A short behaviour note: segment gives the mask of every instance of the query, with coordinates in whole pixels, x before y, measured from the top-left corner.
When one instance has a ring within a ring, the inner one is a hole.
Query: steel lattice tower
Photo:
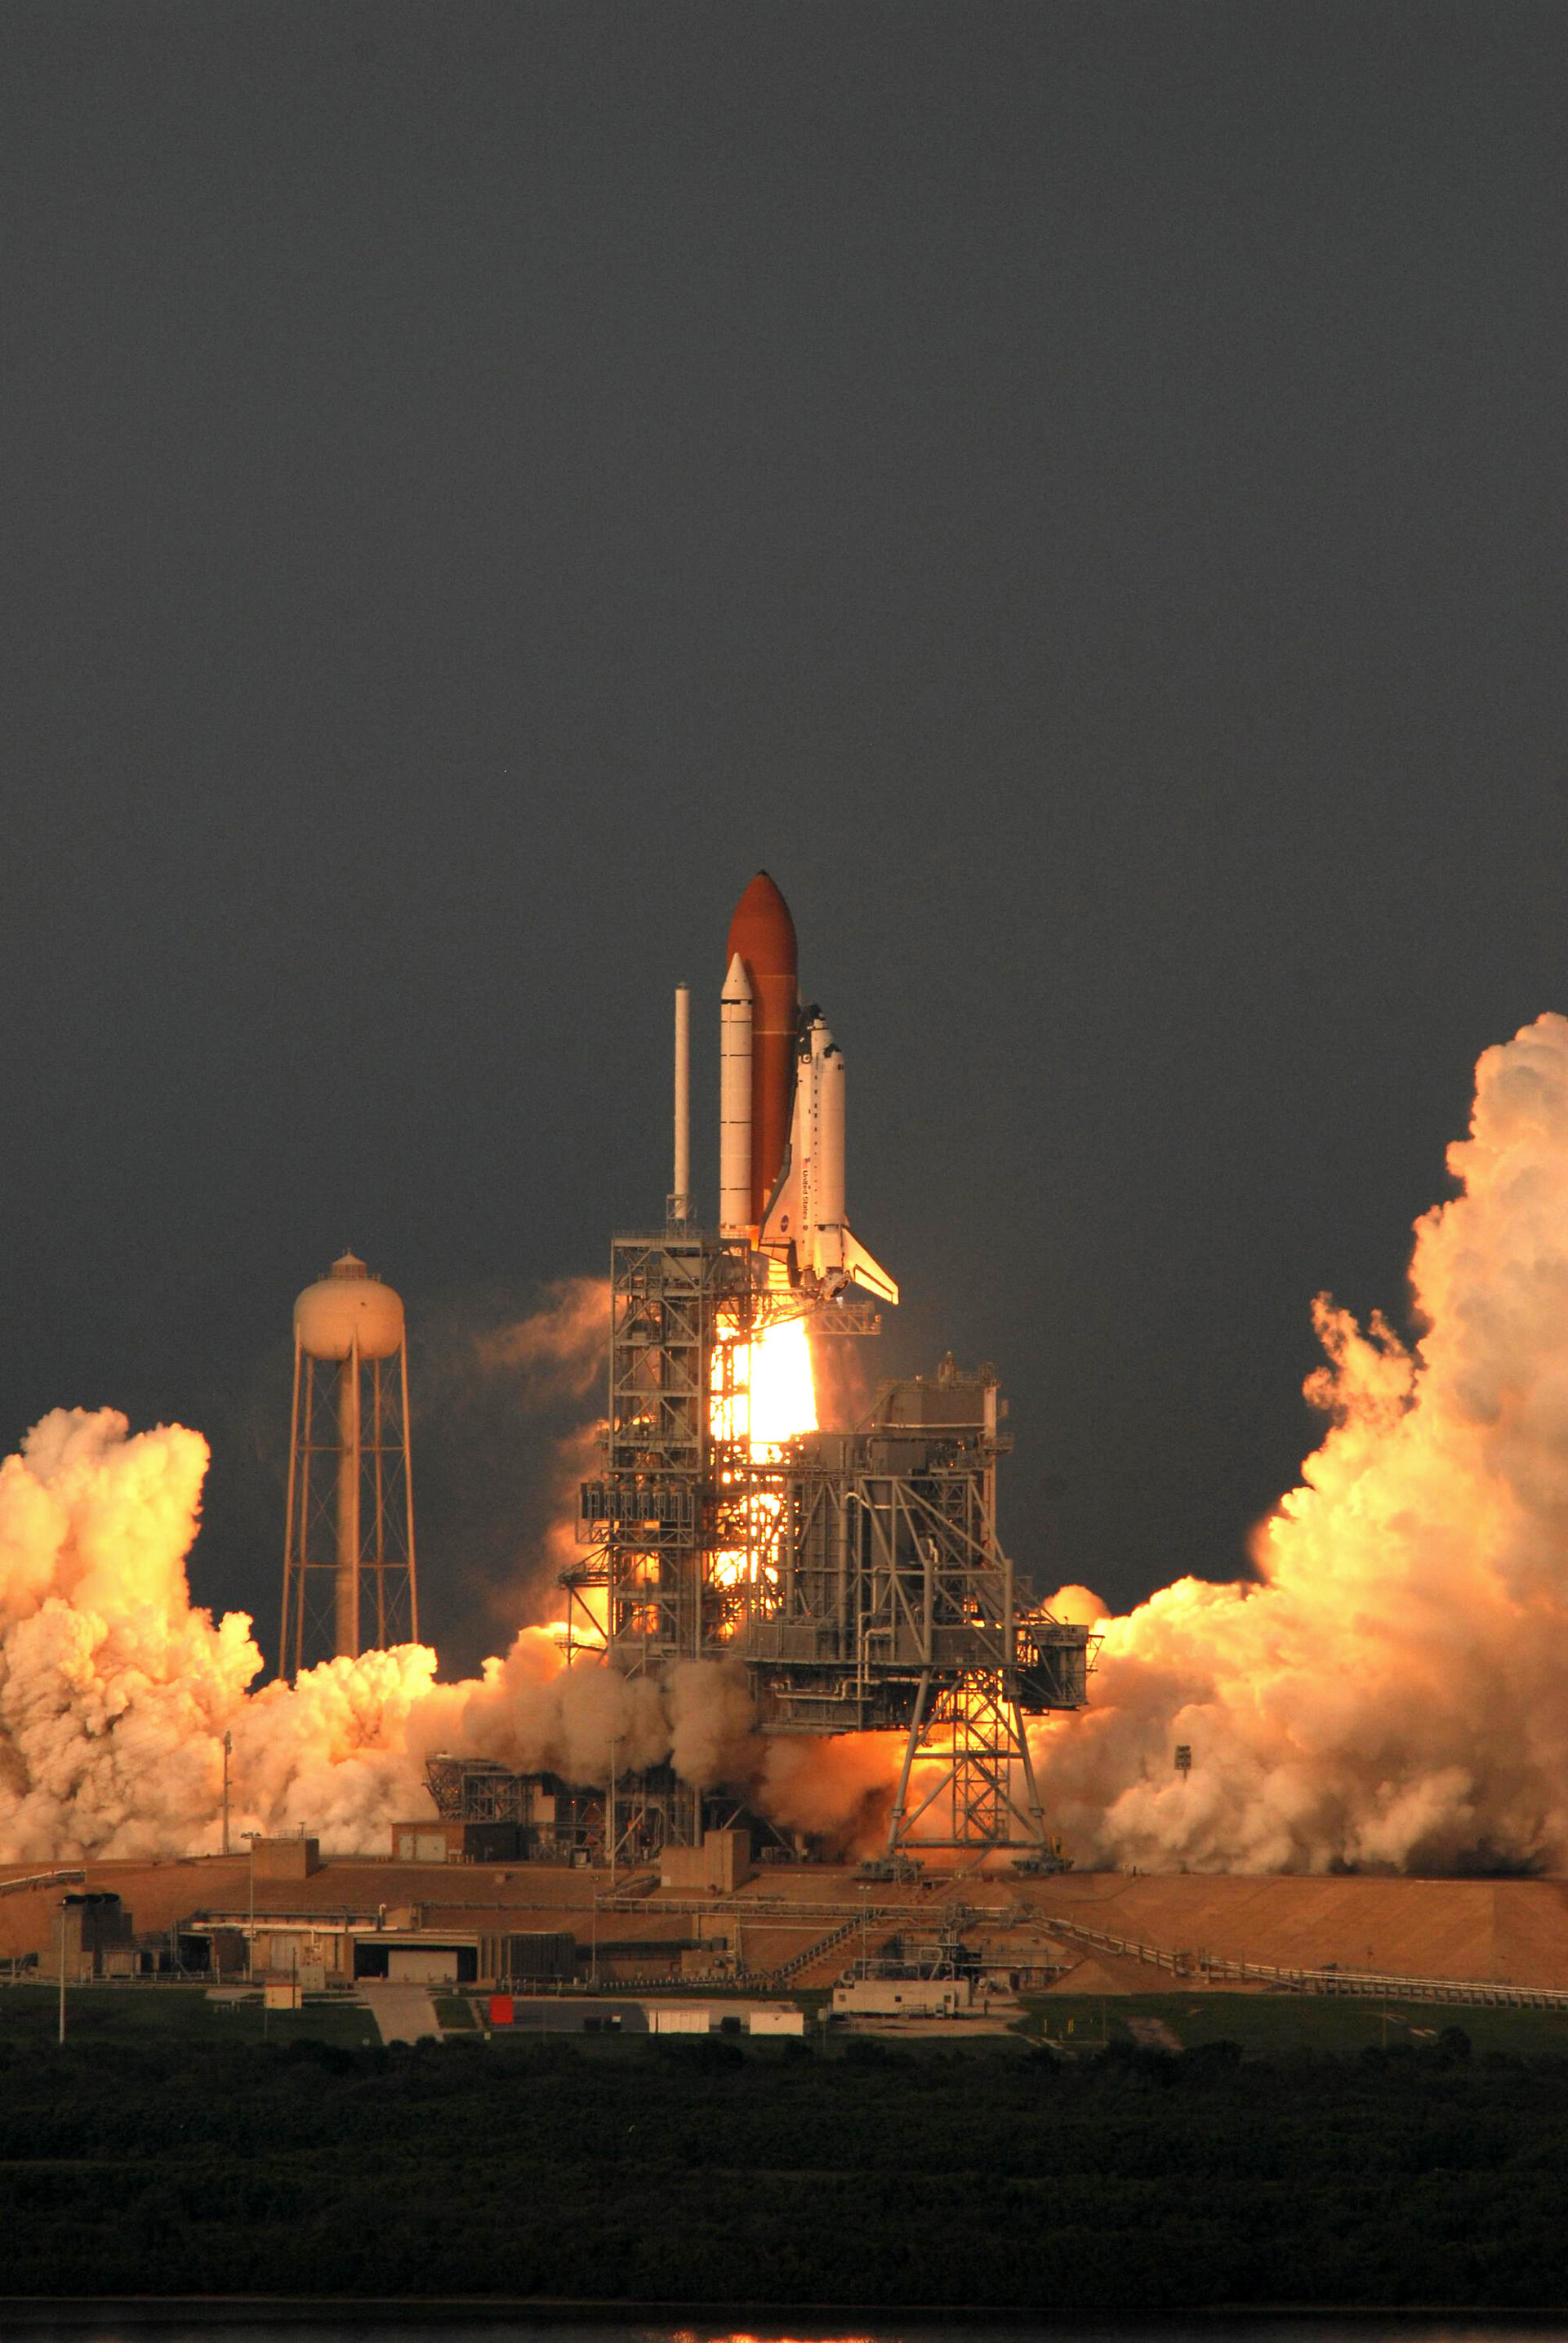
[[[588,1555],[567,1574],[569,1650],[600,1656],[627,1674],[660,1674],[678,1660],[729,1658],[747,1667],[764,1732],[803,1734],[896,1729],[906,1736],[904,1766],[890,1824],[890,1849],[1048,1845],[1026,1735],[1027,1716],[1084,1704],[1091,1634],[1020,1603],[1012,1563],[995,1532],[995,1486],[1001,1408],[994,1374],[960,1375],[947,1361],[936,1377],[884,1384],[871,1419],[853,1432],[805,1433],[759,1460],[749,1438],[746,1380],[749,1338],[776,1316],[803,1314],[800,1298],[773,1289],[746,1242],[674,1223],[664,1232],[614,1239],[606,1469],[581,1488],[579,1534]],[[626,1779],[618,1810],[626,1832],[646,1845],[691,1842],[702,1825],[698,1794],[664,1775]],[[869,1331],[868,1322],[834,1308],[817,1318]]]

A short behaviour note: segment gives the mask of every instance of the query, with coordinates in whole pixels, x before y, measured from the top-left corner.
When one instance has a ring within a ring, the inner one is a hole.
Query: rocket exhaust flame
[[[783,1442],[819,1428],[810,1350],[804,1319],[793,1316],[763,1327],[750,1342],[740,1346],[747,1355],[745,1372],[749,1395],[748,1434],[754,1457],[762,1462],[773,1460]]]
[[[748,1336],[735,1330],[716,1346],[709,1427],[719,1450],[742,1446],[752,1464],[776,1463],[785,1442],[819,1427],[810,1350],[803,1318],[792,1316],[763,1323]],[[746,1486],[744,1518],[735,1520],[736,1546],[715,1556],[710,1574],[714,1584],[724,1590],[740,1590],[753,1567],[768,1568],[765,1556],[780,1513],[779,1500],[750,1486],[749,1475],[720,1469],[721,1488],[738,1479]]]

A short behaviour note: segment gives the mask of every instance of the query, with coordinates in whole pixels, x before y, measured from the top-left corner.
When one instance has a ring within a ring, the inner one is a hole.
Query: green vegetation
[[[1031,2041],[1046,2040],[1078,2050],[1100,2046],[1102,2037],[1133,2043],[1151,2019],[1169,2030],[1185,2049],[1224,2039],[1238,2042],[1249,2056],[1271,2056],[1309,2050],[1352,2057],[1369,2046],[1431,2043],[1448,2026],[1462,2026],[1478,2054],[1491,2051],[1568,2057],[1568,2012],[1306,1996],[1187,1992],[1119,1997],[1050,1996],[1032,2000],[1018,2030]]]
[[[263,2011],[258,2000],[236,2006],[229,2016],[219,2019],[217,2030],[224,2041],[288,2043],[311,2040],[350,2047],[370,2046],[379,2041],[379,2028],[367,2007],[347,2000],[307,2003],[299,2012]]]
[[[67,1990],[68,2046],[176,2038],[221,2045],[317,2039],[359,2047],[380,2040],[376,2020],[367,2008],[348,2000],[309,2002],[299,2012],[264,2011],[260,1996],[232,2001],[209,2000],[203,1986],[73,1986]],[[27,1986],[0,1989],[0,2045],[14,2039],[54,2040],[57,2026],[57,1991],[52,1986]]]
[[[1111,2006],[1111,2040],[1069,2056],[1015,2036],[982,2060],[950,2046],[849,2036],[829,2056],[799,2040],[499,2038],[352,2048],[307,2036],[332,2020],[364,2026],[365,2012],[325,2005],[272,2021],[266,2044],[233,2031],[253,2016],[176,1994],[77,1993],[66,2046],[54,2044],[52,1996],[43,1989],[0,1996],[0,2202],[9,2293],[488,2296],[728,2304],[1177,2308],[1224,2303],[1546,2305],[1568,2300],[1568,2056],[1473,2047],[1466,2026],[1334,2054],[1286,2046],[1247,2058],[1236,2039],[1194,2038],[1200,2023],[1271,2022],[1257,1999],[1168,1996]],[[1180,2056],[1139,2046],[1124,2030],[1127,2016],[1159,2016],[1191,2045]],[[1331,2004],[1324,2015],[1366,2023],[1364,2009]]]
[[[437,1994],[432,1997],[437,2021],[445,2031],[462,2031],[478,2028],[481,2022],[472,2000],[467,1996]]]

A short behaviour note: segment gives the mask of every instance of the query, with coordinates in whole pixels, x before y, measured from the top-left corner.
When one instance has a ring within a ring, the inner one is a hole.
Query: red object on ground
[[[512,2026],[515,2022],[514,1996],[508,1995],[492,1995],[489,1998],[489,2022],[491,2026]]]
[[[738,951],[743,960],[752,989],[752,1222],[759,1226],[780,1171],[789,1139],[799,1012],[797,945],[792,918],[781,892],[766,871],[759,871],[746,889],[732,917],[726,950],[725,969]]]

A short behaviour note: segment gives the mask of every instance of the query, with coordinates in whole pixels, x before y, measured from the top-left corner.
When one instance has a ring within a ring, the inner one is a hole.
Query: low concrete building
[[[48,1975],[58,1977],[63,1972],[68,1982],[82,1982],[113,1974],[130,1974],[134,1966],[134,1932],[131,1915],[126,1911],[117,1894],[106,1892],[80,1892],[66,1895],[52,1916],[48,1961]]]
[[[705,2036],[710,2031],[710,2013],[706,2006],[655,2003],[648,2006],[651,2031],[658,2035]]]
[[[206,1914],[182,1925],[180,1941],[193,1948],[192,1966],[217,1976],[246,1969],[256,1978],[307,1979],[313,1989],[377,1977],[409,1982],[473,1984],[497,1986],[570,1980],[576,1965],[578,1941],[570,1930],[508,1931],[421,1925],[417,1908],[356,1915],[291,1912],[255,1916]]]
[[[792,2006],[754,2007],[749,2012],[749,2032],[756,2036],[786,2036],[803,2037],[805,2031],[805,2016],[801,2009]]]
[[[749,1833],[743,1829],[707,1830],[699,1847],[667,1846],[658,1856],[661,1888],[731,1893],[750,1876],[752,1868]]]
[[[391,1827],[391,1854],[394,1860],[408,1863],[447,1863],[509,1862],[524,1858],[527,1854],[520,1825],[508,1821],[435,1820],[395,1823]]]
[[[355,1948],[355,1977],[368,1980],[384,1978],[391,1982],[433,1985],[477,1982],[478,1956],[475,1944],[439,1940],[414,1933],[407,1936],[384,1931],[371,1938],[357,1942]]]
[[[282,1837],[257,1837],[252,1841],[251,1863],[256,1882],[281,1882],[300,1881],[314,1875],[321,1867],[318,1839],[300,1835]]]

